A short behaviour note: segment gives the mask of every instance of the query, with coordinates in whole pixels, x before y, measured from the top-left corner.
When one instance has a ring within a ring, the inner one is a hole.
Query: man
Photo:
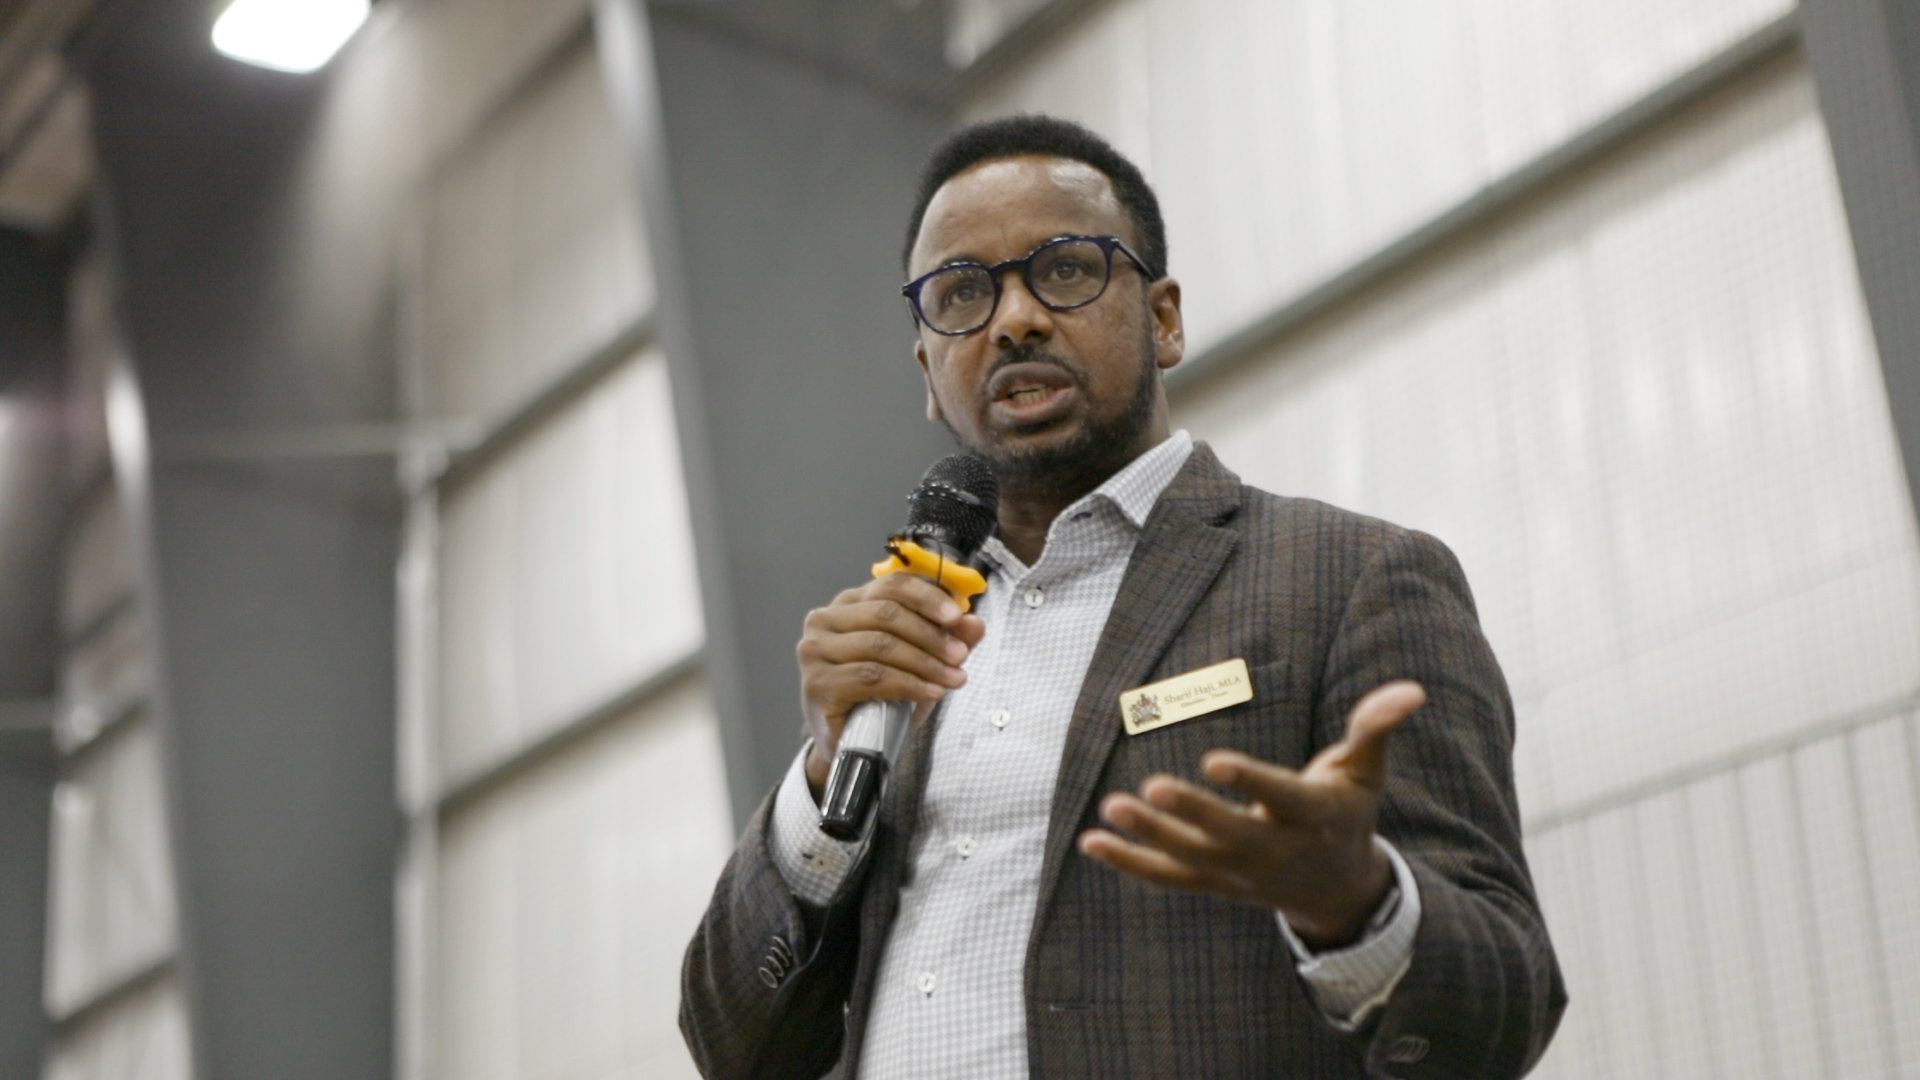
[[[1158,205],[1136,168],[1089,131],[1033,115],[961,130],[932,156],[909,231],[906,273],[930,415],[993,467],[1001,486],[998,534],[981,553],[990,586],[969,614],[931,583],[900,572],[847,590],[808,616],[798,650],[808,742],[783,785],[752,820],[686,956],[681,1025],[700,1068],[711,1077],[807,1077],[832,1069],[863,1077],[1511,1077],[1525,1072],[1545,1048],[1566,1000],[1521,853],[1511,775],[1512,707],[1456,561],[1435,539],[1316,503],[1246,489],[1204,446],[1170,429],[1161,373],[1182,359],[1180,285],[1169,277]],[[866,846],[840,845],[816,829],[817,801],[848,710],[873,698],[921,703]]]

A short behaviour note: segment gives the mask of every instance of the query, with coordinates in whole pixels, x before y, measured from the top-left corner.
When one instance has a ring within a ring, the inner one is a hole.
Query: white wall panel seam
[[[1830,1015],[1830,1000],[1826,974],[1819,960],[1820,936],[1816,900],[1812,889],[1808,838],[1800,772],[1799,749],[1785,755],[1788,811],[1792,825],[1788,839],[1793,850],[1792,856],[1799,873],[1793,875],[1790,887],[1797,891],[1803,925],[1797,928],[1809,950],[1814,952],[1816,959],[1807,968],[1808,987],[1815,1005],[1814,1040],[1821,1060],[1823,1075],[1830,1080],[1838,1080],[1835,1049],[1827,1020]]]
[[[1260,354],[1287,333],[1369,291],[1376,284],[1476,230],[1564,178],[1584,170],[1683,110],[1798,46],[1798,19],[1791,13],[1774,20],[1645,95],[1565,139],[1470,194],[1321,277],[1186,360],[1165,376],[1170,391],[1179,393]]]
[[[450,142],[421,177],[420,190],[429,190],[447,173],[478,153],[486,137],[562,71],[567,63],[575,59],[576,51],[592,51],[593,31],[590,4],[580,3],[571,18],[571,25],[557,36],[544,54],[535,59],[506,86],[482,104],[464,126],[461,134]]]
[[[1738,771],[1754,763],[1778,758],[1834,737],[1843,736],[1873,724],[1920,709],[1920,687],[1913,691],[1845,714],[1813,722],[1773,739],[1739,748],[1727,754],[1640,781],[1621,789],[1522,821],[1525,835],[1531,840],[1610,812],[1643,803],[1715,776]]]
[[[449,455],[442,446],[424,442],[403,448],[396,462],[396,478],[406,495],[400,560],[396,568],[396,801],[405,819],[394,876],[394,1008],[393,1070],[396,1080],[430,1080],[434,1076],[436,943],[434,914],[438,880],[438,820],[432,809],[439,784],[438,722],[439,500],[431,481],[445,471]],[[413,421],[427,415],[428,389],[427,357],[429,316],[425,284],[426,241],[423,196],[416,194],[401,219],[395,251],[395,287],[399,321],[396,362],[402,415]]]
[[[1675,831],[1680,852],[1678,860],[1685,906],[1683,914],[1686,930],[1682,936],[1689,954],[1688,970],[1693,974],[1710,975],[1704,952],[1708,938],[1706,923],[1709,917],[1708,891],[1701,879],[1696,821],[1687,790],[1673,792],[1673,803],[1676,808]],[[1721,1031],[1711,1022],[1696,1027],[1704,1059],[1711,1065],[1725,1059],[1719,1045]],[[1683,1039],[1691,1036],[1683,1031]],[[1694,1005],[1701,1004],[1697,996]]]
[[[695,648],[666,663],[574,717],[562,721],[527,742],[508,748],[496,757],[449,779],[436,795],[432,812],[443,818],[473,804],[512,779],[641,708],[674,691],[701,668],[705,649]]]
[[[1865,879],[1861,897],[1861,910],[1856,915],[1861,919],[1865,936],[1871,946],[1868,952],[1869,971],[1867,975],[1874,991],[1868,996],[1873,1012],[1873,1022],[1885,1063],[1893,1068],[1899,1060],[1898,1046],[1893,1029],[1894,1019],[1889,1013],[1894,997],[1883,944],[1885,940],[1876,897],[1880,890],[1878,863],[1868,846],[1866,837],[1867,813],[1856,757],[1859,751],[1858,740],[1850,732],[1842,741],[1845,792],[1852,826],[1847,832],[1855,848],[1854,855]]]
[[[1748,923],[1751,935],[1749,945],[1763,976],[1753,981],[1759,1000],[1760,1025],[1759,1034],[1767,1050],[1762,1059],[1768,1067],[1768,1080],[1777,1080],[1774,1073],[1780,1057],[1777,1039],[1775,1018],[1777,1007],[1772,988],[1773,980],[1765,975],[1766,947],[1762,938],[1766,929],[1756,917]],[[1742,877],[1735,895],[1742,898],[1752,895],[1752,890],[1758,887],[1757,862],[1753,844],[1755,831],[1750,828],[1740,828],[1736,830],[1740,841],[1738,850]],[[1751,821],[1746,807],[1747,791],[1737,772],[1732,775],[1732,795],[1736,820],[1743,824]]]
[[[523,437],[537,431],[542,424],[584,396],[628,364],[640,360],[655,341],[657,315],[651,309],[626,323],[602,342],[557,371],[552,377],[503,407],[491,418],[468,425],[470,433],[448,446],[448,453],[440,467],[423,474],[415,483],[447,493],[469,480]]]
[[[951,95],[962,99],[989,85],[1009,71],[1044,51],[1077,26],[1082,19],[1093,15],[1114,0],[1047,0],[1018,22],[1007,28],[956,73],[949,84]]]
[[[131,967],[100,987],[90,996],[57,1015],[48,1018],[57,1040],[69,1038],[117,1011],[126,1001],[173,974],[174,958],[169,950],[167,954],[148,959]]]
[[[1657,975],[1666,959],[1656,952],[1651,931],[1657,917],[1671,917],[1669,912],[1656,913],[1653,908],[1646,855],[1649,846],[1644,837],[1644,817],[1650,804],[1641,804],[1623,816],[1626,827],[1627,849],[1634,857],[1629,860],[1630,881],[1627,885],[1636,923],[1642,930],[1625,947],[1636,949],[1641,955],[1641,971],[1645,979],[1643,989],[1647,991],[1644,1012],[1649,1025],[1654,1059],[1671,1069],[1669,1038],[1670,1019],[1660,1001]]]

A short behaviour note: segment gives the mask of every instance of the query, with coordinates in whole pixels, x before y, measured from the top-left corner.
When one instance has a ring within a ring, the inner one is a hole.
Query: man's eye
[[[942,307],[951,308],[973,304],[982,299],[984,294],[979,282],[969,280],[962,280],[941,291],[939,299]]]
[[[1071,258],[1061,258],[1047,265],[1042,272],[1044,280],[1063,283],[1077,280],[1091,273],[1091,268],[1079,260]]]

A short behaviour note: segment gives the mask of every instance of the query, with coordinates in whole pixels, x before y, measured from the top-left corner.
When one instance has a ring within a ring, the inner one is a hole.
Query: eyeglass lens
[[[1098,297],[1108,282],[1109,264],[1107,252],[1095,241],[1074,238],[1055,241],[1038,249],[1028,258],[1024,275],[1030,289],[1041,302],[1058,311],[1084,305]],[[985,267],[964,264],[936,273],[921,284],[918,297],[920,312],[933,328],[944,333],[959,333],[978,328],[990,319],[998,294],[997,281]]]

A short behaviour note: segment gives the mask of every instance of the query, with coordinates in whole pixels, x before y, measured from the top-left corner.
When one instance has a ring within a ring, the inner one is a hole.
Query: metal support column
[[[1806,0],[1800,10],[1804,41],[1825,116],[1866,303],[1877,342],[1891,410],[1915,506],[1920,508],[1920,7],[1907,0]]]
[[[777,2],[600,0],[596,12],[603,61],[640,187],[659,281],[659,332],[670,367],[704,595],[708,681],[720,719],[736,824],[742,825],[785,770],[801,741],[793,647],[806,611],[861,580],[886,534],[904,515],[903,496],[929,462],[952,446],[946,432],[924,420],[924,388],[912,355],[913,331],[897,291],[901,238],[922,159],[949,121],[940,6],[823,0]]]

